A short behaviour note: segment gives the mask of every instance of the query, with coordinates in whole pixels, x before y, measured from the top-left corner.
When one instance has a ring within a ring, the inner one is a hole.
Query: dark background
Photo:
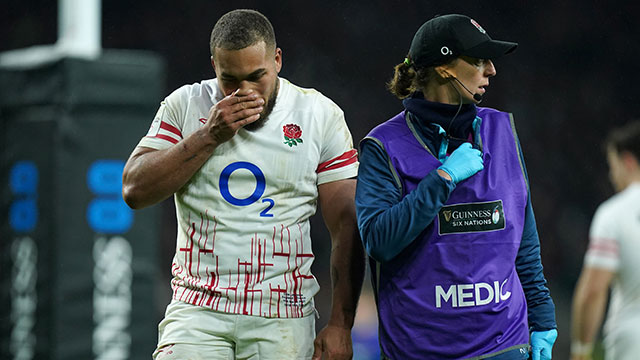
[[[283,51],[283,68],[280,75],[301,86],[316,88],[334,100],[344,111],[356,143],[374,126],[402,110],[400,102],[385,90],[385,82],[391,77],[393,66],[403,60],[413,35],[419,26],[434,15],[456,12],[474,17],[494,39],[517,41],[520,45],[515,53],[496,61],[497,76],[493,78],[482,105],[512,112],[515,118],[529,173],[533,203],[541,239],[543,265],[557,308],[559,334],[554,358],[568,358],[570,301],[588,239],[588,230],[592,216],[598,204],[613,194],[601,145],[603,138],[611,128],[640,117],[638,97],[640,45],[640,30],[637,24],[638,5],[631,1],[572,1],[552,2],[487,1],[271,1],[131,1],[103,0],[102,47],[108,49],[145,49],[161,54],[167,60],[166,95],[179,86],[213,77],[208,44],[210,31],[218,17],[233,8],[252,8],[263,12],[274,24],[278,45]],[[0,13],[0,51],[52,43],[57,40],[57,2],[50,0],[3,0]],[[317,215],[313,220],[317,260],[315,270],[324,290],[318,296],[318,307],[325,315],[328,307],[328,262],[329,240]],[[167,225],[161,246],[165,255],[160,260],[163,280],[168,277],[175,233],[172,204],[170,200],[161,205]],[[160,292],[169,299],[169,283]],[[161,317],[164,305],[157,312]],[[323,315],[319,325],[327,320]]]

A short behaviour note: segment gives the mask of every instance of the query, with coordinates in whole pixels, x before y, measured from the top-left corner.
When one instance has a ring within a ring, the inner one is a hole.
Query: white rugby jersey
[[[279,77],[280,86],[275,106],[262,128],[255,131],[240,130],[232,139],[218,146],[211,157],[183,188],[176,192],[175,200],[178,223],[177,245],[172,267],[173,299],[223,312],[268,317],[302,317],[314,312],[313,299],[320,286],[310,271],[313,260],[309,218],[315,213],[319,184],[357,176],[357,155],[342,111],[337,105],[317,91],[298,87]],[[163,101],[147,134],[138,145],[158,149],[165,149],[175,145],[201,127],[207,120],[210,108],[224,97],[215,78],[179,88]]]
[[[638,352],[632,352],[630,357],[625,357],[621,351],[640,350],[638,339],[640,339],[640,182],[631,184],[624,190],[601,204],[595,214],[590,228],[590,244],[584,259],[585,266],[610,270],[616,273],[613,282],[609,308],[605,325],[605,342],[607,346],[607,357],[612,356],[611,351],[615,351],[615,359],[637,358]],[[621,348],[611,349],[616,343],[620,344]],[[632,343],[621,338],[635,339]],[[635,344],[636,350],[631,348],[629,344]]]

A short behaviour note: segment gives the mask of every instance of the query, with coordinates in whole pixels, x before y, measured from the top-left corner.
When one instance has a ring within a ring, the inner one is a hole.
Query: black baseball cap
[[[512,42],[493,40],[477,22],[467,16],[458,14],[449,14],[435,17],[422,25],[414,35],[409,52],[409,60],[412,66],[420,68],[424,67],[442,65],[462,55],[482,59],[494,59],[514,51],[519,44]]]

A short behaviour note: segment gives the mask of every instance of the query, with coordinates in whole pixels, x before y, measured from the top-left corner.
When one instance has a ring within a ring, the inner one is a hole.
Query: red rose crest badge
[[[303,143],[303,140],[301,139],[302,131],[299,125],[295,124],[288,124],[283,126],[284,140],[284,144],[285,144],[291,147],[295,146],[299,143]]]

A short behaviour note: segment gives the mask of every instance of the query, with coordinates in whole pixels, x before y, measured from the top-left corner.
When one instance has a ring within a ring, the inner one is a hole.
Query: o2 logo
[[[223,198],[232,205],[241,206],[246,206],[252,204],[260,199],[264,193],[266,186],[266,180],[264,174],[259,167],[251,163],[242,161],[232,163],[225,167],[220,174],[219,183],[220,191]],[[229,179],[232,173],[240,169],[244,169],[250,171],[253,175],[256,181],[256,186],[252,194],[245,198],[237,198],[230,193],[229,186]],[[262,203],[267,203],[267,207],[260,212],[260,217],[273,217],[273,215],[268,212],[273,208],[275,204],[274,200],[267,198],[262,199]]]
[[[17,232],[23,233],[32,231],[36,226],[38,219],[38,212],[36,200],[37,196],[38,174],[38,170],[34,163],[30,161],[18,161],[12,167],[10,171],[9,180],[11,192],[17,199],[12,202],[9,212],[9,221],[11,229]]]
[[[97,197],[90,202],[86,215],[89,226],[96,232],[108,234],[122,234],[128,231],[133,223],[133,212],[125,203],[121,196],[122,186],[122,175],[125,163],[121,160],[110,160],[100,159],[92,163],[87,172],[87,185],[90,190]]]

